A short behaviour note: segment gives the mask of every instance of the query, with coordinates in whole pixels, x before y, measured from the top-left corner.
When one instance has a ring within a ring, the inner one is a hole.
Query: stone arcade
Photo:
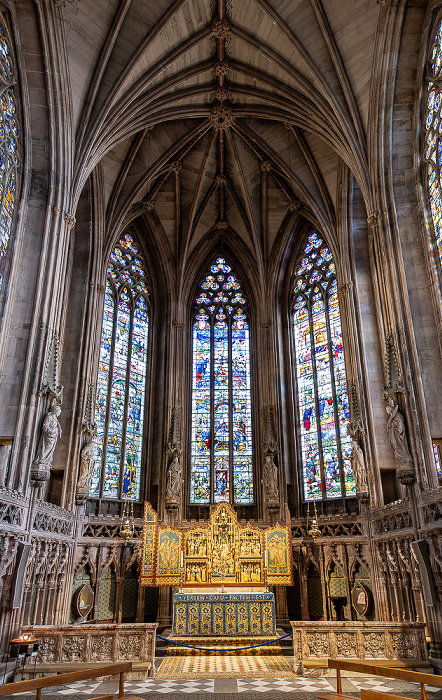
[[[191,604],[195,595],[243,595],[252,606],[254,596],[274,596],[276,629],[293,630],[296,670],[324,664],[327,657],[388,659],[410,663],[427,660],[442,670],[442,312],[442,209],[439,126],[442,116],[442,6],[437,2],[397,0],[215,0],[0,0],[0,646],[6,656],[11,638],[31,633],[39,637],[38,668],[115,659],[134,660],[138,679],[154,674],[155,632],[173,628],[173,601]],[[224,503],[232,530],[220,540],[213,527]]]

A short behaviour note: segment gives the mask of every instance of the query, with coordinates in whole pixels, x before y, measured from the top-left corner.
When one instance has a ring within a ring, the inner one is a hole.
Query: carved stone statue
[[[168,503],[178,503],[181,495],[182,481],[182,470],[178,455],[175,455],[172,461],[169,465],[167,471],[166,501]]]
[[[352,447],[350,455],[350,462],[356,485],[356,495],[368,494],[368,489],[367,476],[364,455],[362,449],[354,438],[352,441]]]
[[[87,495],[89,488],[90,479],[96,462],[96,447],[94,439],[85,444],[81,452],[80,463],[79,476],[77,484],[77,492],[76,497],[78,502],[82,501]]]
[[[43,422],[39,441],[35,457],[32,465],[31,474],[31,479],[37,481],[46,481],[49,477],[49,473],[57,441],[62,433],[58,417],[61,412],[60,406],[54,405],[49,410]]]
[[[272,455],[268,453],[265,457],[263,472],[263,479],[266,501],[275,503],[280,501],[279,500],[278,477],[277,468]]]
[[[387,425],[387,429],[391,446],[395,454],[396,467],[407,467],[414,462],[413,461],[409,451],[405,427],[404,419],[397,406],[391,403],[386,406],[386,408],[389,418]]]
[[[397,472],[399,480],[403,484],[411,484],[415,479],[415,472],[413,463],[413,459],[409,451],[405,427],[405,423],[402,413],[398,410],[398,406],[391,402],[385,407],[389,416],[387,427],[390,443],[394,452]]]

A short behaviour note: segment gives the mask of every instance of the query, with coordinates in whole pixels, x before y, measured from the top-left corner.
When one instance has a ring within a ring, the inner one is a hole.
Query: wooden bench
[[[327,693],[318,695],[318,700],[336,700],[337,698],[349,700],[350,696],[347,696],[342,693],[342,686],[341,671],[348,671],[401,680],[420,684],[422,700],[426,700],[425,684],[442,687],[442,676],[438,676],[426,673],[386,667],[375,665],[360,660],[350,661],[328,659],[328,668],[336,670],[337,686],[337,693]],[[384,700],[387,694],[382,694]]]
[[[120,674],[119,683],[118,698],[123,698],[126,700],[143,700],[135,696],[124,696],[124,678],[126,673],[132,670],[132,662],[120,662],[100,665],[82,671],[78,671],[34,679],[17,682],[0,686],[0,697],[17,693],[21,693],[36,690],[36,700],[41,700],[41,694],[42,688],[68,684],[81,681],[98,678],[97,677]],[[114,700],[114,695],[106,695],[99,698],[94,698],[94,700]]]
[[[404,696],[400,696],[380,691],[371,690],[367,690],[361,689],[361,700],[413,700]]]

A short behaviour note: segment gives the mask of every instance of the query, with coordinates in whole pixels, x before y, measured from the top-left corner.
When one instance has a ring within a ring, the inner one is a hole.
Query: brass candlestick
[[[264,576],[265,588],[265,592],[269,592],[268,581],[267,572],[267,568],[265,565],[264,570]]]
[[[182,565],[180,565],[180,582],[179,593],[182,594],[183,592],[183,588],[184,570],[184,566]]]

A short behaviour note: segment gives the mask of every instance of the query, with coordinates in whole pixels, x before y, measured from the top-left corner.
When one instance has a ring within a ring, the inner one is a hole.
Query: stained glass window
[[[424,125],[425,142],[424,147],[424,159],[427,165],[427,179],[430,203],[439,263],[442,264],[442,197],[441,193],[442,179],[442,133],[441,122],[442,88],[441,72],[442,66],[442,21],[441,21],[434,36],[430,49],[427,72],[428,82],[426,93],[426,109]]]
[[[17,114],[16,98],[13,86],[16,82],[15,69],[9,34],[0,14],[0,291],[4,288],[5,278],[10,252],[10,242],[16,198],[17,170],[19,163],[19,132]]]
[[[347,432],[349,415],[345,368],[335,266],[329,249],[316,232],[309,235],[296,271],[293,315],[301,446],[303,470],[304,495],[306,500],[324,499],[355,495],[355,482],[350,465],[351,440]]]
[[[191,504],[205,504],[225,501],[241,504],[253,503],[253,482],[251,420],[251,391],[249,326],[245,300],[240,283],[223,257],[218,257],[202,283],[197,297],[193,327],[192,394],[191,457],[190,500]]]
[[[138,248],[131,235],[126,234],[119,241],[110,257],[106,284],[97,385],[96,407],[97,441],[97,461],[91,480],[90,495],[94,497],[133,499],[139,499],[143,435],[149,318],[148,313],[148,291],[142,258]]]

